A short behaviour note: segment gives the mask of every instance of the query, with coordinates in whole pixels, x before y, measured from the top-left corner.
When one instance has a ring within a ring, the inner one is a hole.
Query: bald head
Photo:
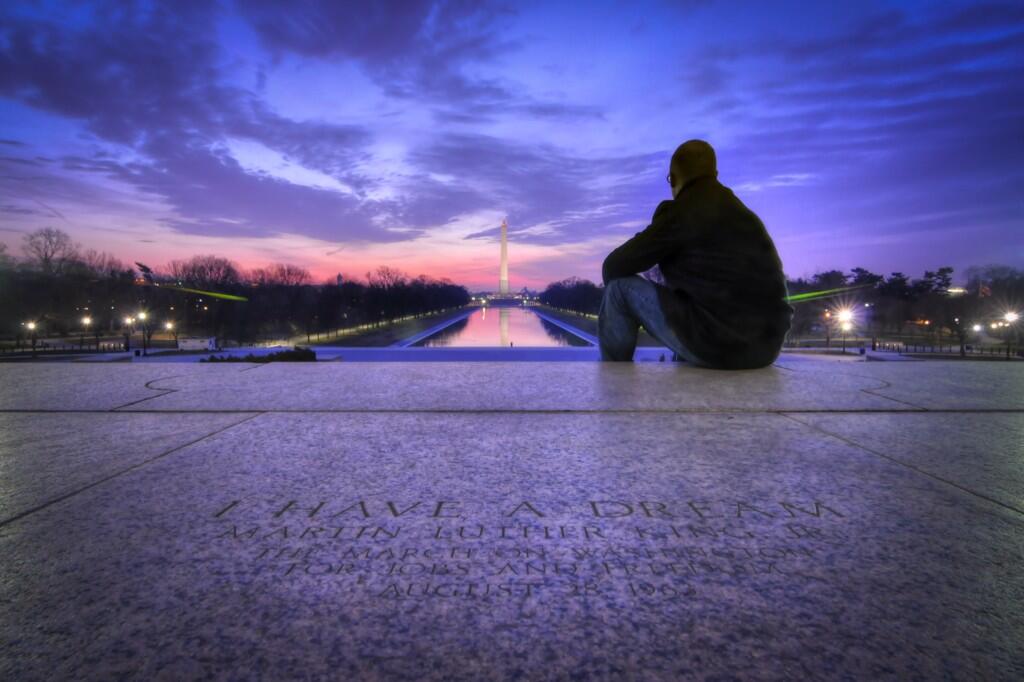
[[[693,139],[685,142],[678,147],[673,154],[670,164],[670,172],[672,176],[673,197],[677,194],[686,183],[701,176],[708,176],[717,177],[717,168],[715,152],[709,143],[702,140]]]

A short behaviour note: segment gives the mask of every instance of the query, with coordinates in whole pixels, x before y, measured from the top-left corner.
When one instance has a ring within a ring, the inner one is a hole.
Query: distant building
[[[509,286],[508,267],[507,238],[507,219],[503,219],[500,230],[500,259],[499,288],[498,292],[499,296],[508,296],[510,292]]]

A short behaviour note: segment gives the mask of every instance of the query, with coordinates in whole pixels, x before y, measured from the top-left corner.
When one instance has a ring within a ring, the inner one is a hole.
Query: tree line
[[[83,320],[88,318],[90,331],[119,335],[128,324],[124,320],[146,310],[149,335],[170,322],[177,335],[214,336],[241,344],[263,339],[327,333],[342,328],[380,324],[386,321],[466,305],[471,299],[467,289],[448,280],[423,276],[413,277],[386,265],[366,274],[365,281],[338,275],[323,283],[315,283],[309,271],[295,265],[276,263],[246,271],[227,258],[206,254],[173,261],[153,271],[149,281],[123,262],[106,253],[82,249],[63,231],[47,227],[24,236],[24,258],[14,258],[0,242],[0,334],[8,338],[25,337],[27,322],[32,321],[42,336],[77,335],[83,331]],[[245,297],[246,301],[226,300],[214,294]]]
[[[466,305],[470,300],[469,290],[446,279],[412,277],[386,265],[366,274],[365,281],[339,276],[318,284],[304,267],[278,263],[245,271],[229,259],[208,254],[171,262],[153,272],[152,285],[140,278],[134,269],[107,253],[82,249],[63,231],[47,227],[24,236],[24,258],[14,258],[0,242],[0,334],[7,338],[24,337],[28,320],[37,323],[40,335],[80,334],[84,317],[90,318],[90,329],[116,335],[125,328],[124,319],[146,309],[150,315],[149,333],[170,321],[178,334],[212,336],[242,344],[263,339],[323,333]],[[963,274],[966,286],[954,288],[952,267],[941,267],[916,279],[897,271],[884,276],[859,267],[848,271],[830,270],[786,281],[790,295],[852,287],[850,291],[834,297],[795,304],[790,338],[835,332],[833,312],[844,308],[854,310],[855,333],[874,337],[948,333],[964,342],[980,324],[985,333],[1009,311],[1019,312],[1024,299],[1024,271],[1001,265],[967,267]],[[586,314],[598,314],[604,287],[582,278],[572,277],[549,284],[540,295],[541,303]],[[244,296],[248,301],[226,301],[212,294]],[[181,292],[171,286],[212,293]]]

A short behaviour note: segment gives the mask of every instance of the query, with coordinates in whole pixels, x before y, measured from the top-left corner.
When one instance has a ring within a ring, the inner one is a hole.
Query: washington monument
[[[500,232],[500,262],[499,285],[499,295],[505,296],[509,294],[508,265],[507,240],[507,218],[502,221]]]

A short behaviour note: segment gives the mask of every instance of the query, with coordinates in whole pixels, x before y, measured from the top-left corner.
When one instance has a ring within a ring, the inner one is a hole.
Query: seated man
[[[718,182],[714,149],[702,140],[690,140],[679,146],[672,156],[668,178],[674,199],[660,202],[648,227],[611,252],[604,261],[602,275],[605,287],[597,326],[602,360],[632,361],[640,325],[680,358],[700,366],[728,369],[744,369],[768,366],[777,358],[792,318],[781,261],[762,221],[727,188]],[[638,276],[658,264],[666,287]]]

